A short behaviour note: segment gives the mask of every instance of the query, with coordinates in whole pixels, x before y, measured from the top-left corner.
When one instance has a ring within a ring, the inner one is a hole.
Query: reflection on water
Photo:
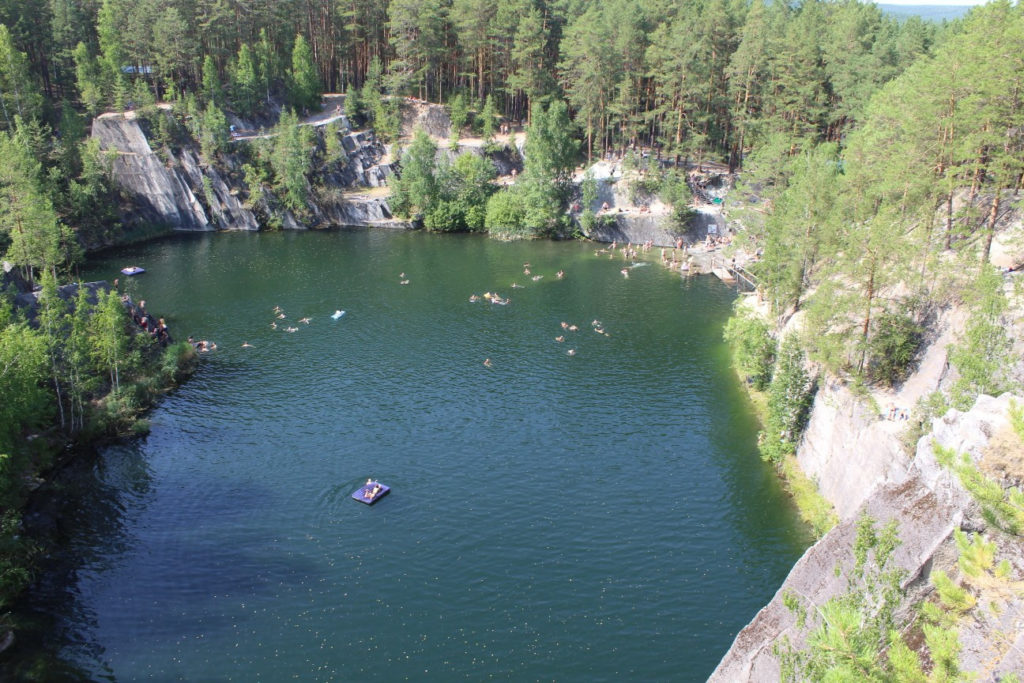
[[[56,621],[47,644],[94,678],[211,680],[376,678],[432,680],[499,677],[587,680],[615,678],[698,680],[707,676],[737,631],[770,597],[808,540],[754,444],[757,433],[720,341],[732,294],[712,279],[681,280],[657,267],[636,268],[624,279],[621,260],[595,256],[591,244],[546,242],[505,244],[473,237],[376,232],[227,235],[161,242],[111,254],[95,265],[94,276],[107,277],[129,259],[148,269],[132,286],[178,335],[216,340],[221,350],[205,357],[200,373],[155,409],[147,439],[105,449],[88,470],[69,477],[69,512],[65,517],[67,570],[41,589],[34,610]],[[370,475],[392,486],[392,494],[372,507],[355,504],[347,495]],[[469,295],[491,291],[513,299],[508,306],[469,302]],[[524,278],[524,262],[544,279]]]

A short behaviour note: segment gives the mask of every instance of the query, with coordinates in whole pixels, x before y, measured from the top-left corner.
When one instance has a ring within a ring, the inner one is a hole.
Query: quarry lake
[[[146,438],[107,447],[64,484],[70,499],[62,524],[70,568],[37,592],[36,609],[51,621],[49,643],[93,678],[123,680],[561,680],[702,680],[708,676],[737,633],[771,597],[811,539],[772,471],[756,454],[757,425],[721,338],[735,293],[711,277],[681,278],[655,264],[632,265],[583,242],[502,243],[482,237],[380,231],[206,235],[166,240],[106,253],[91,262],[83,278],[113,280],[124,265],[147,269],[127,286],[180,340],[190,335],[218,343],[192,379],[158,403]],[[349,497],[370,476],[392,487],[391,494],[369,507]],[[507,306],[468,300],[487,291],[512,299]]]

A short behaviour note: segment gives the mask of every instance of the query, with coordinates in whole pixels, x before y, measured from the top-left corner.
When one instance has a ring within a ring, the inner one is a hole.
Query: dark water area
[[[371,231],[212,235],[158,242],[104,254],[83,276],[111,281],[126,264],[148,269],[127,287],[178,336],[216,341],[196,376],[161,401],[150,417],[152,432],[144,439],[107,447],[65,482],[69,510],[61,523],[69,570],[38,590],[33,609],[50,624],[43,643],[93,678],[119,680],[478,680],[702,680],[710,673],[740,628],[769,600],[810,539],[773,473],[756,455],[757,426],[720,337],[735,294],[712,277],[681,278],[654,265],[637,264],[595,255],[595,245],[572,242],[502,243],[479,237]],[[369,508],[348,497],[369,476],[393,487],[390,495]],[[507,306],[467,300],[488,290],[512,299]]]

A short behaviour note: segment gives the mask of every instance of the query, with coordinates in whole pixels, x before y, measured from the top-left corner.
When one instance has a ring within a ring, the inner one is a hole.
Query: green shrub
[[[466,226],[465,215],[459,203],[455,201],[438,200],[423,216],[423,225],[426,230],[437,232],[449,232],[465,230]]]
[[[724,331],[724,340],[732,346],[736,365],[756,390],[764,390],[770,382],[776,344],[770,333],[770,327],[767,322],[748,309],[742,306],[742,300],[737,300],[732,317],[727,322]]]
[[[532,236],[525,224],[525,209],[522,202],[514,190],[505,190],[492,195],[487,202],[485,224],[489,233],[498,238],[509,239],[528,237]]]
[[[909,315],[897,313],[884,313],[875,320],[875,332],[869,343],[870,362],[868,366],[871,379],[891,386],[902,380],[906,375],[911,362],[922,342],[922,329]]]
[[[789,335],[781,346],[768,390],[766,425],[761,444],[762,457],[778,465],[784,460],[785,456],[795,452],[796,446],[806,425],[813,396],[813,383],[804,367],[804,353],[794,335]]]

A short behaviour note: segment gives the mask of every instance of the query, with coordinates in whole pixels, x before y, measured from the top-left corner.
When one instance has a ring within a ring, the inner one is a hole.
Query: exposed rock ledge
[[[253,208],[242,200],[249,194],[241,173],[231,169],[238,163],[229,154],[224,160],[228,174],[201,162],[196,144],[173,151],[167,149],[153,150],[134,112],[104,114],[93,121],[92,135],[112,158],[111,176],[129,200],[121,213],[126,226],[157,228],[170,231],[259,230],[258,212],[266,215],[277,214],[282,227],[290,229],[336,226],[410,228],[409,222],[394,219],[387,202],[387,193],[380,191],[391,171],[384,146],[369,132],[349,132],[341,140],[345,161],[339,169],[323,175],[321,184],[329,190],[312,195],[308,204],[309,216],[301,221],[284,209],[271,210],[264,199]],[[312,125],[320,136],[326,134],[321,122]],[[162,115],[171,115],[166,104]],[[242,138],[234,144],[248,144]]]
[[[894,564],[906,571],[904,612],[931,590],[927,580],[933,570],[955,566],[956,552],[951,536],[956,528],[982,529],[985,525],[978,508],[954,475],[937,464],[932,443],[969,455],[976,464],[982,462],[992,437],[1008,429],[1010,394],[997,399],[982,395],[967,414],[953,410],[932,422],[932,432],[919,439],[914,457],[903,470],[895,469],[897,483],[882,483],[846,518],[803,555],[769,604],[741,631],[709,680],[722,682],[779,680],[780,664],[772,649],[786,637],[799,650],[806,642],[806,632],[797,626],[796,616],[784,605],[783,596],[790,592],[819,607],[847,590],[847,574],[854,561],[852,551],[858,516],[863,512],[881,523],[897,519],[901,543],[893,558]],[[1024,609],[1024,596],[1010,592],[1000,596],[997,605],[978,610],[959,624],[961,669],[978,675],[978,680],[998,680],[1006,673],[1024,670],[1024,630],[1020,623]],[[1024,569],[1024,548],[1017,538],[999,545],[999,557],[1010,560],[1013,578],[1019,579]],[[862,449],[851,440],[845,451]]]

